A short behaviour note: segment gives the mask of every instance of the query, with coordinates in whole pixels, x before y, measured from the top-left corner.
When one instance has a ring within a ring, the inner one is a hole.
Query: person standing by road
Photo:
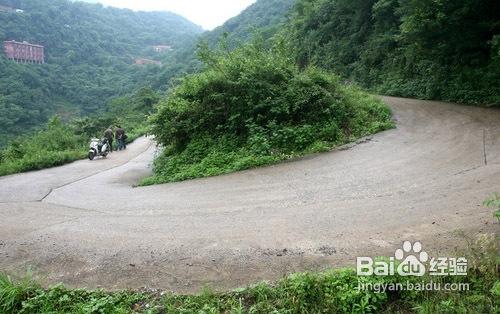
[[[127,136],[125,133],[124,129],[119,125],[118,125],[116,130],[115,135],[118,145],[118,150],[125,150],[126,148],[126,142]]]
[[[113,131],[111,125],[109,128],[105,130],[104,135],[104,137],[108,140],[110,151],[111,152],[113,152]]]

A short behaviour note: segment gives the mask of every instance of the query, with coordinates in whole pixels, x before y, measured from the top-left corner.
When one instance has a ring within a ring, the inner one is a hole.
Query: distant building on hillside
[[[15,11],[15,9],[4,5],[0,5],[0,12],[10,12]]]
[[[4,50],[6,55],[8,59],[18,62],[33,63],[37,63],[44,64],[44,46],[29,43],[25,41],[19,42],[12,40],[10,41],[4,41]]]
[[[143,65],[152,64],[157,65],[161,65],[163,64],[159,61],[148,59],[141,58],[137,58],[136,60],[135,58],[135,64],[138,65]]]
[[[0,12],[9,12],[24,13],[24,10],[18,9],[13,8],[8,6],[2,5],[0,5]]]
[[[158,53],[161,53],[167,51],[171,51],[173,50],[171,46],[169,45],[155,45],[157,46],[153,46],[153,50]]]

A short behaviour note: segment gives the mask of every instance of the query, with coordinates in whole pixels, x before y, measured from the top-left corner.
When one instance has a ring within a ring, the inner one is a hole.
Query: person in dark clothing
[[[118,150],[126,149],[126,142],[127,136],[125,133],[124,129],[119,126],[118,126],[116,131],[115,133],[115,137],[117,141],[118,145]]]
[[[104,131],[104,137],[108,140],[109,144],[110,152],[114,151],[113,150],[113,132],[112,127],[110,127]]]

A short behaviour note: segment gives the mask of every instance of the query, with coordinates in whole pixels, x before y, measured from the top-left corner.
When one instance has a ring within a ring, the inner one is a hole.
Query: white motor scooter
[[[97,138],[92,138],[89,147],[88,156],[89,160],[93,160],[96,156],[101,156],[105,158],[107,156],[110,151],[110,147],[109,142],[107,138],[104,138],[101,140]]]

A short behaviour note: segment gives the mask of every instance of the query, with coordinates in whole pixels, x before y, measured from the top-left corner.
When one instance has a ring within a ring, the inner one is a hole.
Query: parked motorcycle
[[[96,156],[101,156],[105,158],[107,156],[110,151],[110,147],[109,142],[107,138],[104,138],[101,140],[97,138],[92,138],[89,147],[88,156],[89,160],[93,160]]]

